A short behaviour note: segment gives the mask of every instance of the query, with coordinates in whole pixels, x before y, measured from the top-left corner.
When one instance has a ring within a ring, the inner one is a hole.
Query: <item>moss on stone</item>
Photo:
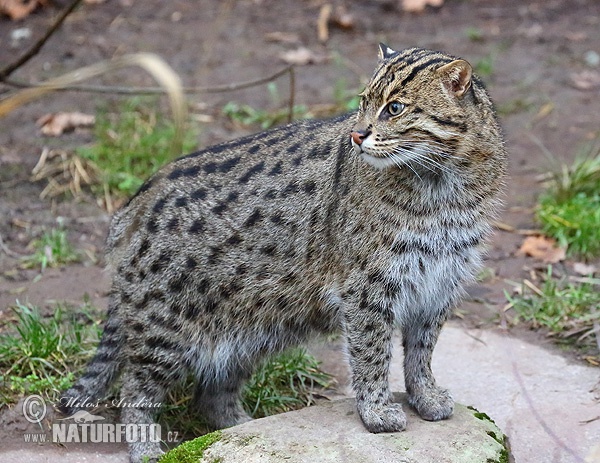
[[[222,431],[216,431],[183,443],[167,453],[160,458],[159,463],[197,463],[202,457],[205,450],[216,442],[222,439]]]

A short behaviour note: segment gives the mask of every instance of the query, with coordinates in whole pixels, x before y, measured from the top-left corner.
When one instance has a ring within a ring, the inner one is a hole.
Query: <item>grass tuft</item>
[[[243,394],[243,404],[247,412],[252,416],[257,418],[301,408],[314,403],[313,390],[317,388],[325,388],[331,385],[332,377],[319,369],[319,362],[303,348],[296,348],[282,353],[264,364],[258,369],[246,385]]]
[[[600,153],[593,157],[585,157],[577,159],[572,166],[562,166],[561,170],[553,174],[546,191],[540,198],[539,205],[536,215],[542,226],[544,233],[556,239],[563,246],[567,246],[567,253],[571,256],[590,259],[600,256]]]
[[[48,267],[56,267],[73,262],[79,261],[80,257],[69,242],[67,236],[67,232],[62,228],[53,228],[48,231],[44,232],[40,238],[33,240],[30,246],[35,250],[33,254],[24,258],[23,262],[26,267],[34,267],[41,266],[42,271]]]
[[[552,333],[556,335],[559,341],[584,348],[592,345],[595,337],[594,332],[594,324],[600,322],[600,292],[598,288],[599,280],[590,279],[589,283],[574,283],[563,280],[558,280],[552,276],[552,267],[550,266],[545,276],[545,280],[541,286],[535,288],[530,282],[529,285],[523,284],[519,296],[506,296],[520,319],[531,323],[533,328],[545,327]]]
[[[52,315],[48,317],[43,317],[38,308],[16,302],[14,309],[16,320],[3,326],[0,342],[0,404],[13,402],[21,394],[39,394],[54,399],[59,392],[69,386],[78,372],[92,355],[97,344],[100,330],[97,322],[92,319],[90,306],[86,302],[79,311],[80,315],[75,314],[60,305],[56,306]]]
[[[111,196],[124,197],[134,194],[148,177],[174,158],[172,151],[172,141],[176,134],[176,129],[173,123],[167,122],[151,107],[155,106],[136,98],[124,101],[114,113],[102,108],[98,113],[95,126],[96,142],[91,146],[79,148],[78,155],[92,162],[100,170],[101,184],[96,193],[103,196],[107,191]],[[195,133],[187,131],[183,141],[183,152],[191,152],[196,145]]]

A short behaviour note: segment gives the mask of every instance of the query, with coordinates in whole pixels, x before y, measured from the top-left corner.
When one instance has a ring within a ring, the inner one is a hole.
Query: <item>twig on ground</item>
[[[72,85],[53,89],[53,91],[69,91],[95,93],[104,93],[128,95],[160,95],[168,93],[163,87],[135,87],[113,86],[89,85]],[[253,80],[216,86],[192,87],[183,87],[182,91],[187,94],[192,93],[221,93],[249,88],[270,82],[289,72],[290,74],[290,85],[292,85],[293,66],[290,65],[268,76]],[[20,88],[32,88],[43,87],[45,84],[33,84],[11,79],[6,79],[3,83]]]
[[[0,81],[4,81],[9,76],[16,70],[36,55],[41,49],[47,41],[62,24],[67,17],[78,5],[83,0],[74,0],[60,15],[46,32],[29,50],[15,61],[4,68],[0,72]]]

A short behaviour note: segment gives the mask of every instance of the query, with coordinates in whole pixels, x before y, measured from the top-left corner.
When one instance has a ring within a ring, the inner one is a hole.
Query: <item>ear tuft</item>
[[[443,83],[448,92],[458,98],[462,98],[471,86],[472,68],[470,64],[465,60],[459,59],[445,65],[437,69],[436,73],[440,75]]]
[[[379,53],[378,55],[380,60],[387,59],[391,58],[394,55],[398,52],[394,50],[388,46],[382,43],[379,43]]]

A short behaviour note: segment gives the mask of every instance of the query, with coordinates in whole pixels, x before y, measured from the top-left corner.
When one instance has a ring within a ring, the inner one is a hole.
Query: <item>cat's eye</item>
[[[392,101],[387,105],[386,109],[389,114],[389,115],[394,116],[399,115],[405,109],[405,105],[397,101]]]

